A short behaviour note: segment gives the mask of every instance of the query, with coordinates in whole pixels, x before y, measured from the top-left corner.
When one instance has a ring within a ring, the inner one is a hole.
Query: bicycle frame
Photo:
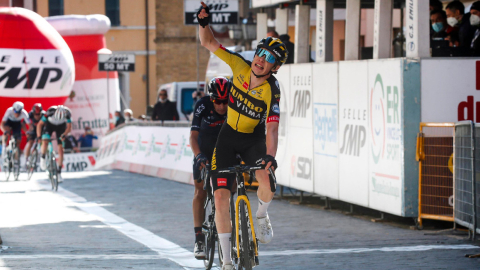
[[[240,257],[239,229],[239,213],[240,213],[239,209],[240,201],[244,201],[247,206],[249,218],[250,225],[252,233],[253,243],[254,241],[255,256],[258,256],[258,252],[256,238],[251,209],[250,203],[247,195],[246,194],[245,184],[244,182],[243,173],[236,172],[237,186],[237,198],[235,204],[235,219],[236,239],[237,257]]]

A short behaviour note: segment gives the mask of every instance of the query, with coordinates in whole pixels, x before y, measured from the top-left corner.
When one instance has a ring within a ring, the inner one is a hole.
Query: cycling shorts
[[[13,121],[9,119],[6,120],[5,125],[11,128],[11,134],[15,136],[16,137],[21,136],[21,132],[22,122],[20,121]]]
[[[215,149],[213,154],[211,163],[212,167],[212,183],[214,191],[221,188],[231,190],[234,182],[235,182],[235,174],[225,173],[216,173],[220,170],[240,164],[237,158],[238,153],[247,166],[257,166],[256,162],[262,159],[266,154],[266,142],[264,137],[248,133],[242,133],[235,131],[230,125],[223,125],[222,129],[220,132]]]
[[[28,141],[33,141],[37,138],[36,127],[35,130],[31,132],[29,132],[31,131],[27,132],[27,134]]]
[[[66,123],[65,123],[58,125],[54,125],[47,121],[44,126],[42,137],[42,139],[51,139],[51,137],[54,131],[56,133],[57,141],[60,145],[62,143],[62,139],[61,141],[60,137],[65,131],[66,129]]]

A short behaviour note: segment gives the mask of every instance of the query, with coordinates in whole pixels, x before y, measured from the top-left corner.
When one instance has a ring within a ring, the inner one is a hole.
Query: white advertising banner
[[[118,78],[108,79],[109,87],[109,95],[108,93],[109,103],[107,103],[107,79],[98,79],[75,81],[70,97],[66,100],[65,105],[72,110],[72,135],[78,138],[84,133],[84,129],[87,125],[91,127],[95,135],[102,136],[108,131],[110,126],[109,115],[113,116],[115,111],[120,109],[120,103]],[[93,146],[96,147],[99,145],[99,140],[93,140]]]
[[[126,129],[124,140],[124,147],[117,152],[117,160],[125,162],[150,166],[164,168],[188,172],[192,172],[192,166],[193,154],[188,143],[190,130],[189,128],[148,127],[136,127],[132,126]]]
[[[313,191],[313,127],[313,97],[312,90],[313,86],[312,71],[312,64],[298,64],[290,67],[290,88],[288,100],[288,144],[290,159],[290,186],[297,189],[310,192]]]
[[[279,134],[277,151],[276,158],[278,164],[278,168],[276,172],[277,179],[277,183],[285,186],[289,186],[290,158],[288,143],[288,135],[287,131],[288,129],[289,111],[288,102],[290,90],[290,65],[283,65],[275,76],[278,80],[281,93],[280,102],[280,113]]]
[[[190,128],[177,128],[154,126],[128,126],[111,133],[102,138],[97,160],[97,169],[104,168],[119,162],[127,166],[134,165],[138,165],[142,168],[164,169],[170,172],[181,172],[191,174],[192,170],[193,153],[189,144]],[[132,169],[131,168],[121,168],[128,171]],[[157,172],[153,174],[161,177]]]
[[[340,62],[339,65],[339,198],[342,200],[364,206],[368,206],[368,193],[369,189],[368,180],[368,156],[369,152],[367,136],[368,120],[368,65],[366,61],[357,61],[353,62]]]
[[[403,144],[402,123],[403,107],[402,60],[371,61],[368,66],[369,96],[369,127],[367,133],[369,144],[369,207],[390,213],[400,215],[402,206],[402,197],[401,193],[403,177]]]
[[[480,61],[477,59],[468,58],[460,59],[421,59],[421,122],[454,122],[466,120],[471,120],[475,122],[480,122],[480,91]]]
[[[275,5],[282,3],[293,2],[299,1],[297,0],[251,0],[252,9],[253,8],[263,7]]]
[[[314,169],[315,173],[314,188],[314,192],[331,198],[338,199],[339,194],[338,179],[338,153],[339,149],[338,142],[338,63],[329,63],[327,64],[317,64],[313,65],[313,124],[314,146]]]

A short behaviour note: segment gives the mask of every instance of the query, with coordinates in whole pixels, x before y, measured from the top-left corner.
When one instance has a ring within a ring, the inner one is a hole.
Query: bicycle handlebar
[[[246,165],[237,165],[232,167],[228,167],[228,168],[223,170],[219,170],[218,173],[242,173],[254,171],[264,169],[265,165],[251,167]],[[274,172],[270,166],[268,170],[269,172],[269,177],[271,190],[272,192],[276,192],[276,178]]]

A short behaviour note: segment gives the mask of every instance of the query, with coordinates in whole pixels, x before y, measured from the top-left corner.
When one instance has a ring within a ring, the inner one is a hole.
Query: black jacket
[[[471,51],[470,49],[471,54],[469,55],[479,57],[480,55],[480,28],[477,28],[477,29],[479,35],[478,35],[475,40],[475,34],[474,36],[473,45],[471,47]]]
[[[472,27],[470,23],[470,13],[467,13],[463,15],[461,22],[457,25],[458,29],[459,40],[459,44],[462,51],[462,56],[468,56],[469,54],[471,42],[473,38],[476,28]]]
[[[178,112],[176,108],[176,103],[175,103],[168,100],[164,103],[161,103],[160,101],[156,103],[153,109],[152,120],[156,121],[173,120],[177,121],[179,120],[179,116]]]
[[[120,115],[118,120],[116,121],[115,126],[116,127],[117,127],[125,122],[125,118],[124,117]]]

